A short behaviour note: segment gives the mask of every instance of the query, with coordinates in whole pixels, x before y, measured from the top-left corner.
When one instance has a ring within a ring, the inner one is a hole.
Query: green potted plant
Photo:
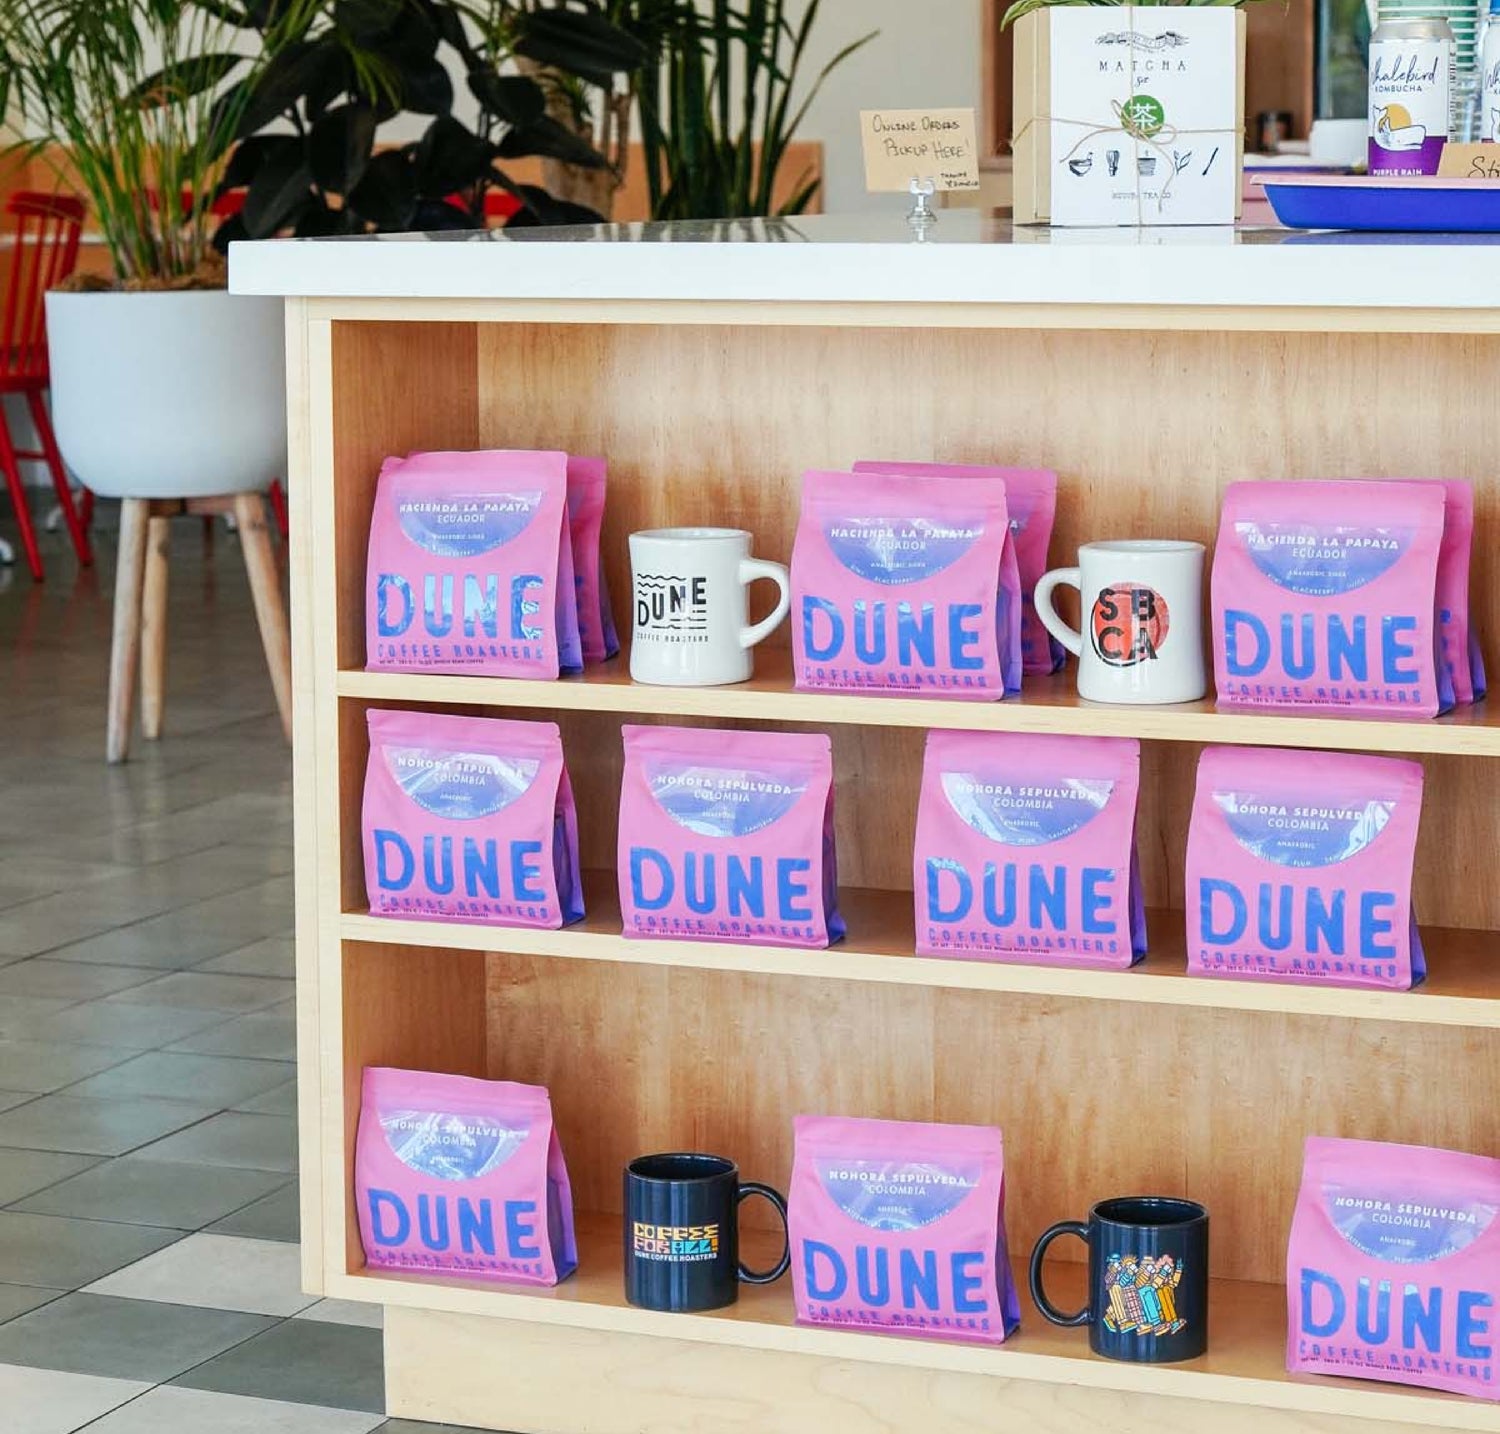
[[[503,71],[533,41],[544,50],[559,77],[606,80],[644,59],[643,47],[608,21],[593,0],[551,5],[532,14],[513,9],[511,0],[348,0],[305,16],[262,71],[244,82],[250,93],[239,122],[238,143],[221,185],[248,188],[244,209],[219,230],[218,244],[288,232],[301,236],[482,227],[486,195],[494,187],[508,189],[521,204],[521,223],[563,223],[598,219],[596,211],[553,198],[545,189],[513,183],[498,165],[525,156],[559,157],[584,170],[603,170],[607,161],[583,137],[555,121],[543,86],[532,76]],[[378,126],[401,110],[431,117],[420,139],[399,145],[377,145]],[[241,21],[267,44],[283,20],[277,7],[247,8]],[[455,117],[454,72],[469,92],[469,122]]]
[[[579,166],[569,155],[550,156],[545,167],[546,188],[608,214],[624,174],[633,116],[643,149],[653,219],[716,219],[802,212],[818,190],[818,180],[812,173],[798,177],[787,200],[777,205],[775,187],[789,146],[827,76],[877,34],[873,31],[844,46],[800,94],[799,74],[820,13],[821,0],[811,0],[800,10],[783,0],[702,0],[600,0],[603,19],[638,43],[644,60],[636,67],[598,75],[566,67],[567,52],[540,23],[554,16],[547,0],[490,0],[511,28],[513,51],[546,88],[549,114],[609,160],[605,168]]]
[[[588,146],[547,119],[542,91],[532,79],[498,72],[503,55],[485,37],[481,0],[4,0],[0,5],[0,114],[8,106],[25,138],[16,146],[57,162],[62,183],[82,187],[113,263],[113,281],[47,296],[55,423],[66,462],[93,491],[111,497],[173,497],[262,489],[285,470],[284,368],[281,305],[227,294],[222,253],[232,239],[288,232],[313,235],[484,223],[484,192],[496,183],[513,189],[532,222],[592,217],[506,179],[495,160],[527,153],[560,152],[579,163],[604,163]],[[639,48],[585,7],[559,7],[551,21],[564,63],[579,57],[592,74],[637,59]],[[422,140],[382,150],[375,145],[378,125],[404,110],[432,116]],[[447,53],[456,54],[481,109],[476,130],[454,119]],[[214,211],[217,198],[234,187],[247,187],[243,210],[226,221]]]
[[[271,63],[286,35],[320,0],[286,0],[257,53],[235,53],[235,26],[212,5],[183,0],[8,0],[0,9],[0,97],[25,137],[17,147],[54,159],[63,184],[82,188],[112,261],[114,283],[47,296],[55,424],[67,463],[89,487],[106,496],[175,497],[262,489],[285,469],[285,433],[281,323],[276,302],[231,298],[224,289],[224,265],[212,244],[214,186],[250,90],[241,85]]]

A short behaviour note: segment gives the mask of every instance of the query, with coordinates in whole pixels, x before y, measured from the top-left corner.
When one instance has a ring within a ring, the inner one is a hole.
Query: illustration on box
[[[1017,24],[1015,141],[1018,221],[1070,225],[1232,224],[1238,213],[1241,130],[1239,101],[1243,56],[1243,18],[1228,6],[1101,7],[1056,5],[1027,12]]]

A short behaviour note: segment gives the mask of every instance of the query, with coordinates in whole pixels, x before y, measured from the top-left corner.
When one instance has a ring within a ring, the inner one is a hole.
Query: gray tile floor
[[[129,765],[111,770],[102,761],[113,542],[105,504],[98,569],[81,574],[56,538],[46,541],[47,583],[0,568],[0,794],[9,815],[0,831],[0,1428],[12,1434],[350,1434],[443,1434],[439,1426],[384,1419],[378,1310],[303,1295],[298,1275],[289,754],[279,738],[238,549],[221,528],[209,553],[197,523],[178,524],[171,570],[167,734],[160,744],[138,744]]]

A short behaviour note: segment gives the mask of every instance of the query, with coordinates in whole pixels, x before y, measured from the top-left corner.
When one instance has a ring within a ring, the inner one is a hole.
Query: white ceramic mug
[[[1207,685],[1203,646],[1202,615],[1203,544],[1188,541],[1147,539],[1093,542],[1079,548],[1079,566],[1045,573],[1035,589],[1035,610],[1048,631],[1079,659],[1078,691],[1084,699],[1111,703],[1160,704],[1190,701],[1204,697]],[[1052,591],[1061,584],[1079,588],[1086,635],[1074,630],[1059,617],[1052,604]]]
[[[633,630],[630,667],[633,680],[653,685],[700,686],[731,684],[749,680],[753,670],[752,649],[784,620],[790,605],[789,574],[786,566],[750,557],[751,534],[743,530],[701,527],[646,530],[629,537],[633,577]],[[774,611],[756,625],[749,624],[749,585],[759,578],[776,582],[780,595]]]

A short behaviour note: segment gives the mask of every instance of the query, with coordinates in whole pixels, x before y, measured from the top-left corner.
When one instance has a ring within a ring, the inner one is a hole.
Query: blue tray
[[[1500,184],[1430,177],[1385,179],[1378,176],[1277,176],[1267,176],[1262,184],[1278,220],[1289,228],[1442,233],[1500,233]]]

